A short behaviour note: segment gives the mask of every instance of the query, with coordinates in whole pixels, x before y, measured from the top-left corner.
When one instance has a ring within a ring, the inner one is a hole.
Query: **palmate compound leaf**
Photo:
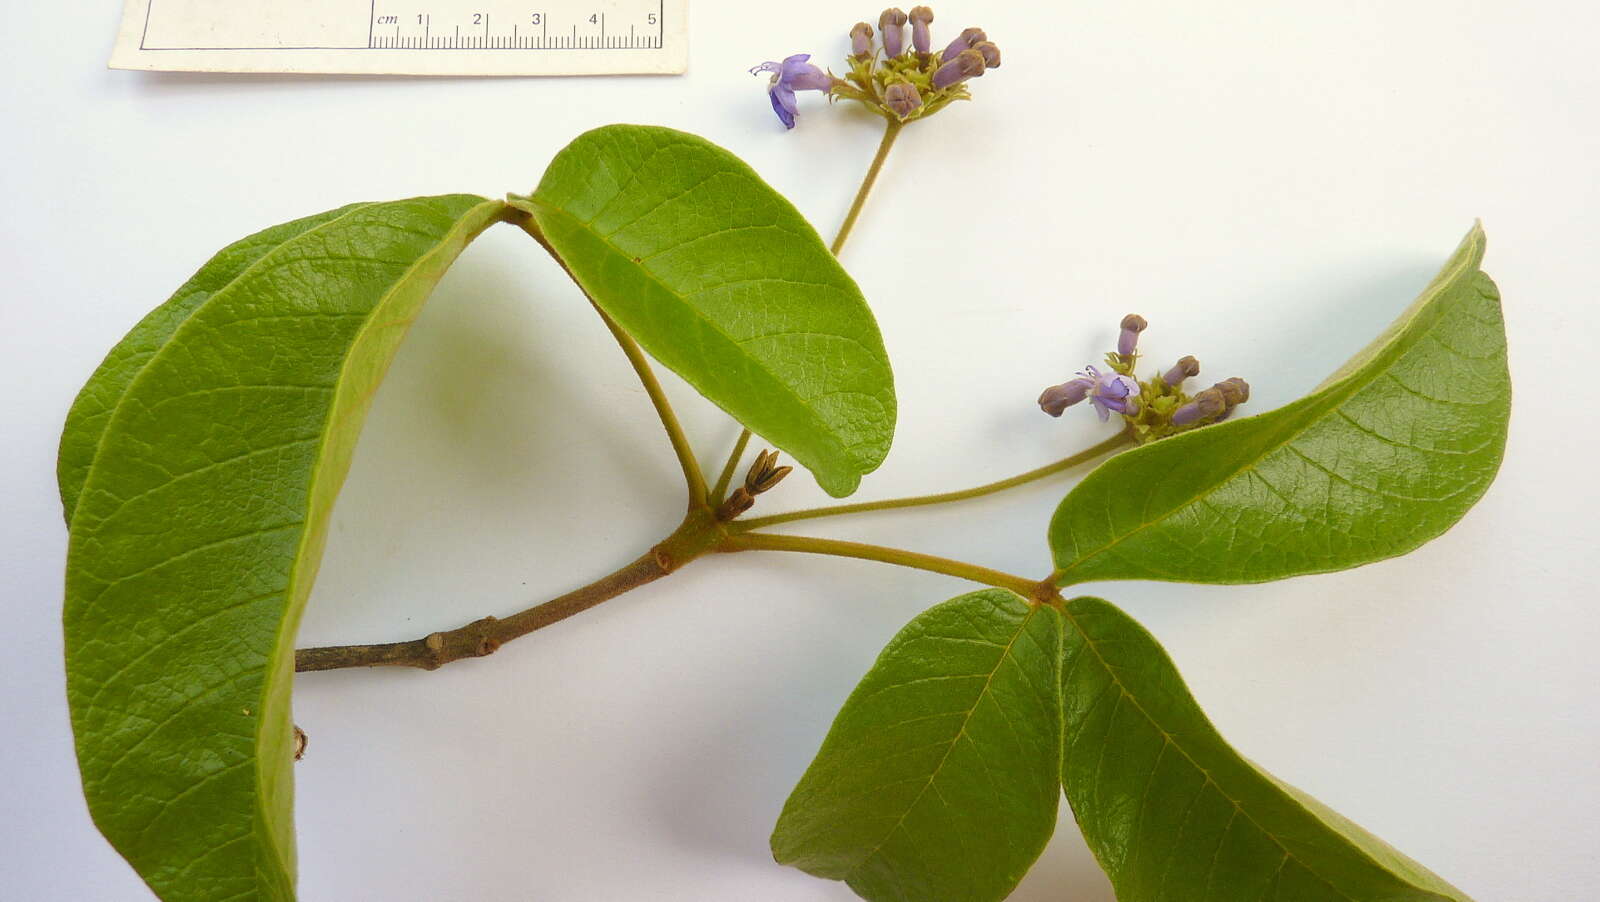
[[[349,465],[362,419],[393,354],[430,290],[469,241],[505,213],[504,203],[463,194],[348,207],[267,230],[226,248],[114,350],[75,403],[63,438],[59,474],[70,529],[64,617],[68,697],[86,797],[96,824],[160,897],[170,900],[292,900],[294,876],[290,704],[294,631],[317,569],[332,503]]]
[[[1211,583],[1246,583],[1347,568],[1408,552],[1452,526],[1483,494],[1499,467],[1506,439],[1510,391],[1498,290],[1479,268],[1485,235],[1475,226],[1433,282],[1395,324],[1312,394],[1274,411],[1196,430],[1116,456],[1088,476],[1062,501],[1048,530],[1059,585],[1116,579],[1149,579]]]
[[[1063,787],[1088,844],[1111,879],[1120,902],[1467,902],[1466,896],[1412,860],[1303,793],[1280,782],[1238,754],[1220,736],[1193,699],[1166,653],[1149,633],[1114,606],[1098,598],[1080,597],[1067,603],[1062,674],[1065,738],[1061,767]]]
[[[915,617],[892,641],[844,705],[813,762],[786,803],[771,840],[776,860],[821,877],[842,880],[868,900],[997,900],[1006,897],[1040,853],[1054,829],[1059,798],[1059,671],[1063,619],[1053,608],[1031,604],[1013,592],[995,589],[964,595],[936,606]]]
[[[650,354],[747,427],[806,466],[824,490],[835,496],[848,495],[886,456],[897,417],[892,375],[878,328],[857,287],[799,212],[734,155],[700,138],[666,128],[617,125],[586,132],[555,157],[531,198],[513,198],[593,300]]]

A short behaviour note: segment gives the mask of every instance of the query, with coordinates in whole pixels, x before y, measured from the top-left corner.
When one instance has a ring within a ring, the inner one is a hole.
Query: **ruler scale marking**
[[[123,23],[110,64],[115,68],[179,71],[349,73],[441,75],[545,74],[672,74],[686,70],[685,0],[676,0],[670,11],[666,0],[540,0],[537,12],[523,0],[420,0],[423,11],[401,6],[398,0],[175,0],[125,0]],[[443,35],[432,34],[431,16],[440,14]],[[526,36],[520,26],[534,26]]]

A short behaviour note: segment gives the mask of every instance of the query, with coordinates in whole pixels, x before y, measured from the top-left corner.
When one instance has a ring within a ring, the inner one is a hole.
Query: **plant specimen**
[[[742,161],[704,139],[660,127],[608,126],[583,134],[558,154],[532,193],[493,200],[463,194],[351,205],[267,229],[226,247],[114,348],[72,406],[62,440],[58,480],[70,533],[65,613],[68,692],[85,792],[98,827],[163,899],[293,899],[292,766],[302,745],[289,710],[294,672],[381,665],[433,669],[505,644],[704,558],[756,550],[846,556],[941,573],[985,587],[930,607],[896,636],[848,700],[778,819],[771,846],[779,862],[846,883],[865,899],[1003,899],[1052,835],[1062,793],[1121,899],[1465,900],[1447,883],[1234,751],[1209,723],[1155,639],[1109,601],[1068,592],[1078,583],[1135,579],[1242,584],[1349,568],[1407,552],[1452,526],[1485,491],[1502,459],[1511,396],[1497,290],[1480,268],[1485,236],[1474,226],[1422,295],[1374,342],[1303,399],[1249,416],[1250,385],[1236,376],[1203,385],[1195,357],[1143,359],[1143,317],[1124,318],[1116,349],[1041,393],[1039,407],[1056,417],[1075,406],[1124,425],[1115,437],[1012,479],[944,493],[750,516],[791,472],[782,451],[834,497],[847,496],[888,454],[897,415],[889,358],[861,291],[835,259],[901,130],[969,96],[971,80],[1000,65],[999,49],[974,27],[936,50],[926,6],[855,26],[846,75],[836,78],[800,54],[760,65],[776,117],[793,128],[803,90],[861,104],[885,120],[884,139],[832,248]],[[498,224],[523,230],[559,263],[613,334],[652,399],[682,470],[687,502],[681,525],[620,569],[558,599],[403,642],[294,650],[295,630],[317,570],[332,508],[374,391],[430,290],[474,236]],[[1046,532],[1052,559],[1030,576],[896,548],[773,531],[776,526],[870,511],[951,503],[1016,487],[1109,456],[1063,498]],[[652,371],[653,359],[746,427],[720,472],[704,474]],[[768,445],[741,474],[753,437]]]

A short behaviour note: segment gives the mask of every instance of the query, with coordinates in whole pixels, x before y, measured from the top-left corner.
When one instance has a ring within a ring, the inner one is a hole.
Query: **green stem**
[[[633,366],[661,421],[680,465],[687,486],[690,509],[705,506],[709,496],[704,476],[685,433],[674,412],[642,349],[608,314],[595,305],[597,311]]]
[[[1005,479],[958,491],[812,508],[735,522],[729,528],[742,532],[794,521],[873,511],[941,504],[985,496],[1041,479],[1086,463],[1132,442],[1132,433],[1126,431],[1054,463]]]
[[[943,574],[1013,591],[1027,598],[1041,600],[1042,583],[1016,575],[960,561],[899,549],[862,543],[812,537],[756,533],[731,534],[717,549],[723,551],[759,550],[797,552],[856,558]],[[1055,594],[1051,586],[1050,597]]]
[[[889,120],[873,160],[858,190],[853,202],[830,247],[830,251],[837,256],[846,242],[857,219],[898,135],[904,126],[899,121]]]
[[[737,466],[746,450],[748,443],[752,436],[751,430],[743,429],[715,485],[711,490],[709,496],[710,504],[714,507],[722,502],[736,472]]]
[[[707,506],[708,489],[698,461],[675,413],[641,348],[588,294],[561,256],[553,249],[529,213],[513,206],[507,210],[506,219],[520,227],[540,244],[558,264],[590,302],[629,360],[656,410],[682,470],[688,493],[690,509]]]

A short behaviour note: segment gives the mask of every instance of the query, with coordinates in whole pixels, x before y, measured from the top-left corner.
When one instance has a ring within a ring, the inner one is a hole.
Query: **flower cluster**
[[[1227,419],[1249,396],[1249,384],[1235,376],[1189,396],[1183,388],[1185,381],[1200,374],[1198,361],[1190,355],[1182,358],[1164,372],[1144,381],[1135,377],[1138,337],[1149,325],[1143,317],[1131,313],[1122,320],[1117,350],[1106,355],[1107,373],[1089,365],[1072,380],[1045,389],[1037,401],[1046,414],[1059,418],[1066,408],[1088,399],[1104,422],[1114,413],[1121,416],[1141,444]]]
[[[820,90],[833,99],[855,100],[893,123],[903,123],[931,115],[954,101],[970,98],[965,82],[1001,65],[1000,50],[980,28],[966,28],[942,50],[934,51],[930,26],[935,16],[927,6],[915,6],[909,14],[897,8],[886,9],[879,17],[877,31],[867,22],[857,23],[850,31],[851,48],[846,76],[840,79],[809,62],[810,54],[795,54],[780,62],[766,62],[751,69],[752,74],[770,72],[769,93],[774,112],[787,128],[794,128],[797,110],[796,91]],[[906,41],[906,25],[910,25],[910,43]]]

